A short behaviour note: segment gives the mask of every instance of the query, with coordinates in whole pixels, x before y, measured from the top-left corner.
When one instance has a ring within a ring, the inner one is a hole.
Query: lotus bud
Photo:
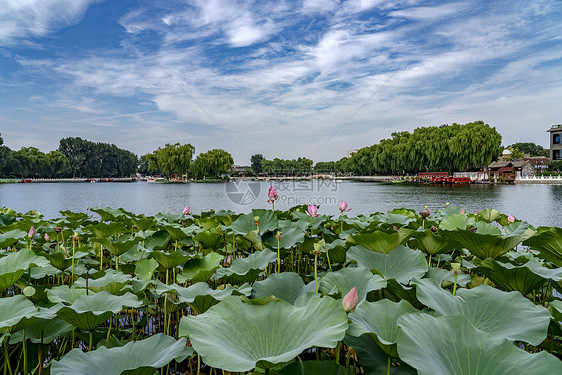
[[[462,209],[459,211],[461,212],[459,213],[464,215],[465,213],[464,209]]]
[[[451,263],[451,271],[455,274],[459,274],[460,272],[460,268],[461,264],[459,263]]]
[[[508,223],[512,223],[515,222],[515,218],[514,215],[510,214],[507,219]]]
[[[54,230],[57,234],[58,233],[62,232],[62,228],[60,227],[55,227]]]
[[[312,218],[318,217],[317,210],[318,210],[317,206],[313,205],[308,205],[307,208],[306,214],[309,216],[314,217]]]
[[[259,226],[260,221],[260,217],[258,216],[254,216],[254,221],[256,226]]]
[[[356,287],[354,286],[344,297],[342,301],[342,305],[345,311],[349,313],[355,309],[358,303],[358,296]]]
[[[478,209],[476,212],[477,215],[480,214],[480,210]]]
[[[395,225],[393,225],[393,229],[396,231],[400,230],[399,229],[399,227]]]
[[[450,203],[448,202],[446,202],[446,207],[449,207]]]
[[[274,186],[270,186],[268,193],[268,203],[272,203],[279,198],[277,194],[277,191],[275,187]]]
[[[276,235],[276,239],[279,241],[282,237],[282,232],[278,231],[277,231]]]
[[[79,236],[77,232],[74,232],[73,237],[72,235],[72,239],[73,241],[77,241],[79,240]]]
[[[44,238],[46,242],[49,242],[50,240],[50,235],[49,237],[48,233],[45,233]]]
[[[232,256],[230,255],[228,255],[226,259],[226,262],[229,266],[232,262]]]
[[[28,237],[31,239],[37,234],[36,230],[33,225],[32,227],[31,225],[31,227],[28,233]]]
[[[190,207],[188,206],[183,209],[183,214],[185,215],[189,215],[190,213]]]

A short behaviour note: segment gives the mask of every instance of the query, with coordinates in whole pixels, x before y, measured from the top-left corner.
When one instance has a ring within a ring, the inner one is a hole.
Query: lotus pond
[[[562,374],[562,268],[562,227],[535,227],[492,209],[468,214],[459,207],[445,207],[434,212],[402,209],[353,217],[320,215],[301,206],[284,211],[257,209],[246,215],[227,211],[180,214],[137,215],[118,208],[96,207],[84,212],[61,211],[61,217],[46,220],[39,212],[18,213],[4,207],[0,212],[0,374],[8,374],[285,374],[541,374]]]

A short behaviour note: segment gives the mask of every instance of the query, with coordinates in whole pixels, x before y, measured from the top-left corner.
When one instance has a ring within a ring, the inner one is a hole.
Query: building
[[[552,128],[546,131],[550,133],[550,160],[554,161],[555,160],[562,160],[562,144],[561,140],[562,136],[562,123],[557,125],[553,125]]]
[[[521,160],[525,160],[528,161],[534,166],[536,174],[540,174],[546,171],[550,162],[550,159],[546,157],[542,156],[535,157],[531,157],[526,154],[524,158]]]
[[[483,176],[493,182],[514,182],[516,178],[527,177],[531,177],[536,175],[535,168],[528,160],[517,160],[505,161],[498,161],[494,162],[488,166],[487,171],[478,173],[485,175]]]

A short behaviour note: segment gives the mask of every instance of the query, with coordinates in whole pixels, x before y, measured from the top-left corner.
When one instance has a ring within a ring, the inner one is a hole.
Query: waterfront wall
[[[527,176],[521,177],[516,179],[514,183],[517,184],[562,184],[562,175],[557,175],[559,176],[532,176],[534,177]]]

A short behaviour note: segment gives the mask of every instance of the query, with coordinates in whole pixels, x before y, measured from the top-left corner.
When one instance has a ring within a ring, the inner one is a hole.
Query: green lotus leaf
[[[33,252],[27,249],[21,249],[16,252],[12,252],[0,259],[0,291],[7,289],[12,285],[33,265],[42,265],[47,263],[44,258],[36,256]]]
[[[220,264],[224,257],[217,253],[212,252],[201,258],[193,258],[189,260],[184,264],[182,272],[177,277],[178,282],[183,283],[190,281],[194,283],[208,281],[216,270],[220,268]]]
[[[106,247],[107,250],[114,256],[119,256],[130,250],[134,246],[142,240],[140,237],[135,237],[131,239],[117,240],[111,240],[108,238],[98,238],[97,240]]]
[[[520,266],[516,266],[509,263],[503,263],[490,258],[485,259],[477,266],[467,261],[463,261],[463,264],[469,269],[484,275],[492,281],[496,286],[505,291],[518,291],[525,296],[545,284],[547,280],[558,281],[562,280],[562,269],[558,268],[554,269],[548,269],[535,260],[532,260]]]
[[[12,224],[16,222],[16,217],[9,215],[7,215],[0,213],[0,225],[5,226],[7,226]]]
[[[373,275],[369,268],[359,267],[353,268],[343,268],[335,272],[329,272],[320,280],[319,287],[319,291],[322,293],[331,294],[341,292],[342,297],[346,295],[353,287],[357,287],[358,301],[360,302],[365,300],[369,291],[384,289],[387,285],[387,281],[378,275]]]
[[[23,240],[27,238],[27,232],[23,230],[19,229],[15,229],[4,233],[0,233],[0,248],[5,249],[11,246],[17,241]]]
[[[452,206],[448,207],[436,210],[435,212],[432,216],[436,219],[440,221],[444,220],[445,219],[450,216],[455,215],[461,214],[461,207],[457,207]]]
[[[67,258],[64,252],[57,252],[50,254],[44,253],[40,253],[47,259],[48,259],[52,266],[56,268],[61,271],[65,270],[72,265],[72,258]]]
[[[60,337],[69,337],[72,331],[72,325],[57,317],[52,318],[54,319],[37,319],[30,325],[25,328],[25,339],[37,344],[43,343],[44,344],[48,344]],[[23,338],[23,331],[14,332],[10,337],[10,344],[13,344],[21,342]]]
[[[168,253],[158,250],[156,250],[150,253],[149,257],[155,259],[159,264],[163,270],[170,270],[186,262],[191,259],[191,255],[185,254],[178,250]]]
[[[135,263],[135,274],[139,280],[146,281],[151,280],[153,275],[159,264],[156,260],[152,259],[142,259]]]
[[[552,228],[539,230],[533,237],[526,239],[523,243],[523,245],[528,246],[532,249],[539,251],[538,257],[549,261],[558,267],[562,267],[562,228],[556,227],[550,227]]]
[[[93,294],[78,296],[71,305],[62,307],[57,313],[59,317],[76,327],[86,331],[91,331],[96,327],[106,321],[114,314],[122,310],[124,306],[136,308],[140,307],[143,303],[136,296],[130,293],[126,293],[121,296],[115,296],[106,291]]]
[[[143,246],[147,249],[151,250],[157,250],[164,249],[170,241],[171,237],[167,231],[163,230],[160,230],[149,234],[145,234],[145,238]]]
[[[251,298],[254,299],[270,296],[274,296],[291,304],[294,304],[298,297],[309,292],[315,292],[314,281],[306,285],[300,276],[294,272],[282,272],[284,273],[270,275],[266,280],[254,282],[252,290]]]
[[[101,217],[102,221],[106,221],[117,222],[121,219],[129,216],[125,210],[121,208],[115,209],[108,207],[93,207],[89,210],[96,213]]]
[[[28,300],[22,295],[16,295],[11,297],[0,298],[0,332],[12,329],[17,325],[23,323],[31,324],[33,318],[37,316],[39,311],[32,302]]]
[[[501,218],[501,214],[497,210],[491,209],[486,209],[477,214],[478,218],[490,223],[491,222],[495,221]]]
[[[70,304],[74,303],[79,296],[86,295],[87,293],[86,289],[82,289],[78,288],[70,287],[66,285],[59,286],[55,286],[47,290],[47,298],[53,303],[65,303]],[[95,294],[95,291],[90,291],[89,294]]]
[[[215,290],[210,288],[206,282],[198,282],[187,288],[177,288],[178,302],[181,303],[186,303],[199,314],[203,313],[209,309],[210,307],[215,305],[225,298],[234,294],[240,295],[249,292],[249,290],[237,289],[229,285],[222,289]]]
[[[348,334],[344,339],[344,343],[355,351],[360,365],[366,375],[378,375],[387,374],[389,357],[382,351],[376,341],[371,334],[364,334],[358,337],[354,337]],[[397,367],[391,365],[389,375],[417,375],[417,371],[401,361]]]
[[[454,249],[454,244],[441,235],[435,234],[429,229],[425,229],[427,230],[415,232],[414,231],[412,240],[410,242],[410,247],[418,249],[422,251],[427,254],[433,255],[450,252]]]
[[[298,243],[303,243],[305,238],[305,231],[298,227],[295,222],[295,225],[291,226],[287,226],[283,228],[279,228],[279,231],[283,234],[279,241],[279,249],[290,249]],[[277,249],[278,245],[278,242],[276,238],[276,233],[272,233],[267,235],[263,238],[264,242],[268,243],[273,249]]]
[[[388,212],[388,213],[376,215],[374,216],[374,220],[390,225],[396,225],[402,227],[404,227],[411,223],[416,221],[415,216],[408,216],[396,213]],[[413,215],[410,211],[409,213]]]
[[[143,231],[143,232],[152,228],[152,227],[156,225],[156,220],[152,217],[146,217],[143,215],[139,215],[141,216],[133,217],[131,218],[131,222],[137,227],[139,231]]]
[[[197,241],[205,245],[205,248],[214,249],[218,249],[220,242],[224,243],[224,235],[222,234],[208,231],[204,231],[196,234],[193,238],[194,241]]]
[[[113,222],[107,223],[103,222],[99,222],[89,227],[96,238],[94,241],[98,238],[108,238],[113,236],[119,233],[125,232],[127,228],[125,224],[118,222]]]
[[[440,268],[434,267],[430,267],[424,278],[432,279],[436,281],[439,286],[445,281],[452,283],[454,283],[454,274],[450,271]],[[457,285],[464,287],[472,280],[470,274],[460,273],[457,276]]]
[[[326,244],[326,248],[332,264],[341,264],[345,263],[347,250],[346,244],[344,240],[340,239],[337,239],[333,241]]]
[[[445,232],[444,236],[456,241],[463,247],[467,249],[474,255],[481,259],[490,258],[497,258],[512,249],[523,241],[534,235],[534,231],[528,227],[528,223],[518,222],[510,225],[521,227],[517,231],[513,227],[512,234],[507,236],[500,236],[489,234],[485,234],[469,231],[471,230],[451,231]],[[486,223],[478,223],[479,226],[490,225]]]
[[[203,314],[196,316],[184,316],[180,322],[179,336],[188,336],[196,352],[200,354],[207,365],[229,371],[247,371],[256,367],[270,368],[275,364],[289,361],[306,349],[314,346],[334,348],[344,336],[347,326],[347,315],[339,302],[331,298],[321,298],[317,295],[310,294],[300,298],[294,306],[284,301],[278,300],[262,305],[258,305],[242,302],[239,297],[229,296]]]
[[[468,217],[467,215],[458,213],[459,214],[453,214],[448,216],[441,221],[439,225],[439,229],[449,231],[462,230],[466,230],[467,227],[473,225],[475,221],[473,217]]]
[[[476,328],[497,338],[503,338],[513,341],[524,341],[536,346],[540,344],[546,337],[551,315],[546,308],[534,304],[517,292],[506,292],[498,290],[487,285],[481,285],[472,289],[457,289],[457,298],[438,286],[434,280],[429,279],[413,280],[416,285],[417,297],[424,304],[444,316],[452,316],[463,315]]]
[[[252,231],[257,229],[254,218],[259,216],[259,234],[261,235],[268,231],[272,231],[278,228],[278,220],[274,213],[270,210],[258,209],[253,209],[251,214],[244,214],[239,216],[231,225],[225,228],[232,230],[235,233],[245,235]]]
[[[427,314],[419,313],[404,315],[397,321],[402,330],[398,340],[398,352],[402,360],[418,370],[419,375],[451,374],[462,375],[533,375],[556,374],[562,373],[562,361],[544,351],[537,354],[530,354],[520,349],[505,339],[499,339],[479,330],[475,330],[471,323],[464,316],[446,317],[433,317]]]
[[[108,269],[103,276],[96,278],[88,277],[88,290],[91,291],[98,292],[105,290],[112,294],[116,294],[126,285],[132,281],[132,277],[123,273],[119,271]],[[83,276],[74,282],[73,287],[76,288],[86,288],[86,280]]]
[[[549,303],[549,310],[554,318],[554,319],[558,321],[562,321],[562,301],[560,300],[555,300]]]
[[[382,231],[376,231],[372,233],[361,233],[349,236],[346,242],[351,245],[360,245],[367,249],[385,254],[389,253],[400,245],[405,244],[410,238],[414,232],[413,230],[402,228],[397,231],[392,233],[386,233]]]
[[[102,346],[96,350],[84,353],[79,349],[74,349],[68,353],[59,361],[54,361],[51,368],[51,373],[59,375],[88,375],[93,374],[116,375],[126,374],[131,375],[153,375],[157,369],[164,367],[175,358],[185,356],[186,349],[185,347],[186,339],[177,340],[172,337],[160,333],[146,339],[128,343],[124,346],[108,349]]]
[[[220,268],[215,271],[213,278],[218,279],[224,279],[228,282],[232,283],[247,282],[251,282],[255,281],[261,271],[265,270],[269,264],[277,260],[277,253],[266,249],[262,251],[258,251],[250,255],[246,258],[238,258],[233,261],[231,267],[227,268]]]
[[[347,253],[348,260],[356,261],[359,266],[367,268],[379,274],[386,279],[396,279],[399,283],[408,284],[411,279],[415,277],[422,277],[428,270],[427,262],[422,252],[413,250],[403,246],[399,246],[388,254],[383,254],[368,250],[360,246],[356,246],[349,249]]]
[[[381,349],[389,357],[397,358],[396,343],[401,330],[397,325],[397,321],[402,315],[419,311],[408,302],[404,300],[396,303],[386,299],[378,301],[372,303],[366,301],[358,305],[349,315],[351,322],[348,331],[349,336],[358,337],[366,333],[371,334]]]
[[[181,225],[177,224],[169,224],[164,226],[164,229],[169,233],[170,237],[170,241],[173,242],[180,241],[185,238],[189,236],[186,230]]]
[[[271,374],[286,375],[350,375],[350,372],[344,367],[335,363],[335,362],[320,360],[316,360],[314,361],[297,361],[291,364],[279,371],[270,371]]]

